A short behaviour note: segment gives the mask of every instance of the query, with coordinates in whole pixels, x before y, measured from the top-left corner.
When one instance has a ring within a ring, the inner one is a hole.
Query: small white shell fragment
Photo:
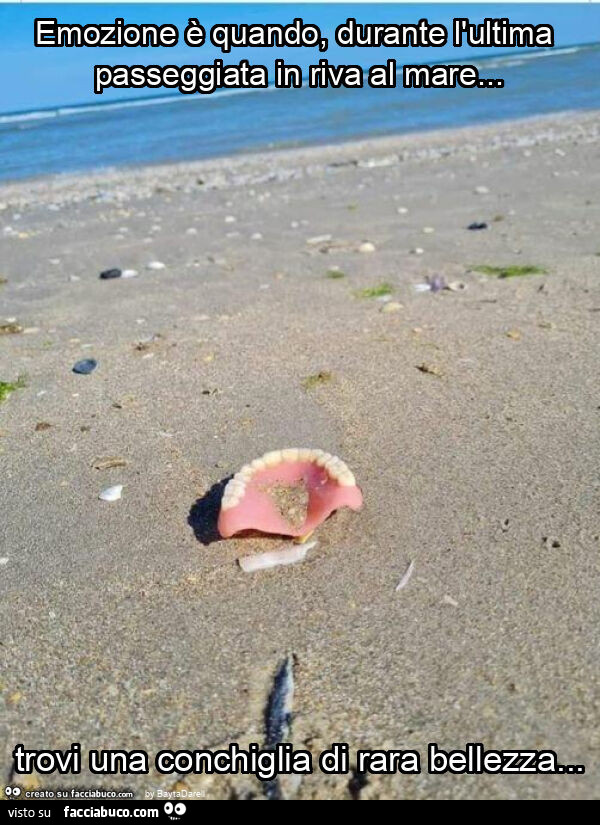
[[[454,599],[448,595],[444,595],[442,602],[453,607],[458,607],[458,602]]]
[[[124,269],[121,274],[121,278],[130,278],[137,277],[139,273],[138,272],[137,270],[133,269]]]
[[[424,249],[420,247],[416,247],[410,250],[411,254],[420,255],[424,254]]]
[[[156,270],[154,271],[166,269],[165,268],[165,264],[163,262],[155,260],[156,261],[150,261],[147,265],[147,269],[150,270]]]
[[[225,217],[225,223],[231,224],[236,222],[236,217],[232,215],[229,215]]]
[[[322,243],[328,242],[332,240],[332,236],[329,234],[325,234],[327,235],[322,235],[316,236],[306,239],[306,245],[318,245]]]
[[[489,188],[485,186],[481,185],[476,187],[475,186],[474,192],[475,194],[482,195],[489,194]]]
[[[99,494],[99,499],[103,501],[110,502],[116,501],[120,499],[122,495],[123,485],[119,484],[105,489]]]
[[[4,566],[8,564],[9,558],[7,557],[0,557],[0,566]]]
[[[359,253],[373,253],[376,249],[375,245],[371,242],[367,241],[362,243],[361,243],[358,249]]]
[[[308,543],[293,545],[275,551],[271,551],[256,555],[243,557],[238,560],[239,565],[244,572],[249,573],[284,565],[294,564],[304,560],[309,550],[316,546],[317,540]]]
[[[396,592],[402,590],[408,583],[411,577],[414,570],[414,563],[415,562],[411,561],[408,566],[405,572],[396,587]]]
[[[435,232],[435,228],[430,226],[425,226],[422,231],[423,231],[424,234],[432,234]]]

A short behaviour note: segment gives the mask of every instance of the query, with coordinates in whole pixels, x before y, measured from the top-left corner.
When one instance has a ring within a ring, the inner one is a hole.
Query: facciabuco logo
[[[164,811],[167,816],[172,820],[177,820],[181,818],[185,813],[187,809],[185,804],[181,802],[176,803],[175,805],[171,802],[167,802],[164,806]]]

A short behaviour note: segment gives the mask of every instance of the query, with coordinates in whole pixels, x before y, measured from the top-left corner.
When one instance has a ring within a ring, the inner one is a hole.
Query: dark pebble
[[[470,230],[474,231],[487,229],[488,227],[487,223],[483,222],[473,222],[467,227],[469,231]]]
[[[100,279],[106,280],[111,279],[120,278],[122,273],[121,269],[115,268],[111,268],[113,269],[108,269],[100,273]]]
[[[78,362],[72,367],[74,373],[85,375],[89,374],[95,370],[97,366],[97,361],[94,359],[84,359]]]

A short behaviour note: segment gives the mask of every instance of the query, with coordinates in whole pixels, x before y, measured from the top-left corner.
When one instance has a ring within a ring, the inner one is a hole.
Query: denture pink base
[[[224,539],[245,530],[255,530],[266,533],[298,537],[308,534],[326,519],[332,512],[343,507],[349,507],[354,510],[360,509],[364,500],[359,486],[342,486],[332,479],[324,469],[311,462],[296,462],[282,463],[274,467],[258,471],[247,484],[244,496],[236,506],[220,512],[218,522],[218,531]],[[265,488],[279,484],[292,485],[303,480],[309,495],[307,515],[304,523],[298,527],[294,527],[281,516]]]

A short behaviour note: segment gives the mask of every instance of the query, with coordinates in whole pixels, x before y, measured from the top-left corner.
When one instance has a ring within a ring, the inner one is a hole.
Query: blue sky
[[[574,4],[460,4],[257,4],[99,4],[77,5],[52,3],[19,5],[0,3],[0,112],[21,111],[71,104],[140,96],[140,90],[107,90],[100,98],[92,93],[93,64],[153,63],[166,64],[206,64],[221,56],[227,64],[243,59],[271,66],[277,56],[304,67],[324,56],[332,63],[383,63],[389,57],[406,58],[407,50],[361,49],[339,49],[333,39],[334,27],[352,15],[360,22],[414,22],[423,17],[450,27],[452,17],[468,17],[475,23],[486,17],[508,17],[515,23],[551,23],[555,28],[556,46],[600,41],[600,7],[588,3]],[[170,49],[74,48],[36,48],[33,44],[33,22],[36,17],[55,17],[62,23],[90,23],[111,22],[116,17],[124,17],[126,22],[172,23],[178,26],[182,45]],[[316,23],[329,38],[330,47],[326,55],[311,49],[238,49],[225,56],[209,44],[197,49],[186,47],[181,38],[189,16],[197,17],[207,30],[215,23],[237,22],[256,23],[289,23],[298,15],[308,22]],[[423,62],[486,53],[491,50],[447,47],[439,49],[411,49],[411,62]]]

